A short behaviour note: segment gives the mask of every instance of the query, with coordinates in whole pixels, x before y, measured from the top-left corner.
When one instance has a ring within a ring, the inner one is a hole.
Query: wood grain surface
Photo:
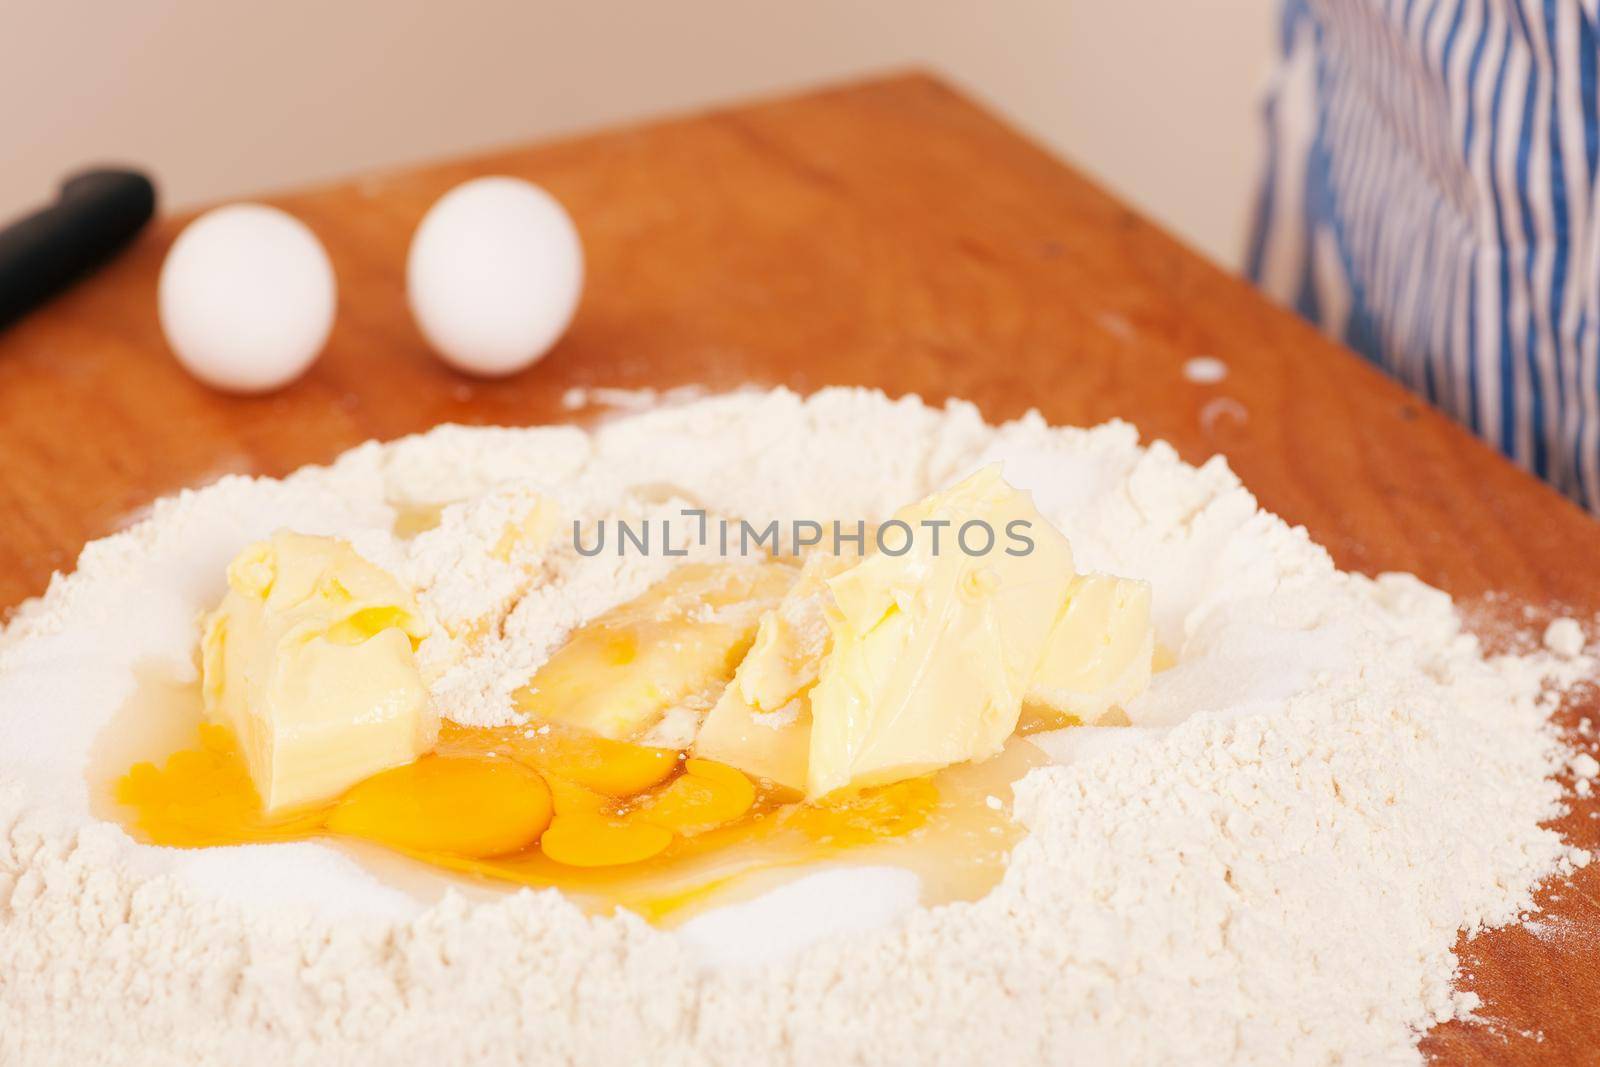
[[[561,400],[571,386],[865,385],[931,399],[970,398],[994,421],[1037,407],[1054,423],[1089,424],[1120,416],[1196,463],[1222,452],[1265,506],[1308,529],[1347,569],[1411,571],[1458,596],[1494,641],[1534,634],[1551,615],[1600,613],[1600,526],[1351,355],[1204,260],[934,78],[909,75],[268,198],[306,221],[326,244],[340,280],[339,316],[326,354],[303,381],[267,399],[227,399],[189,380],[166,351],[156,321],[155,283],[163,254],[185,219],[163,220],[107,270],[0,336],[0,608],[42,592],[53,570],[69,569],[82,545],[131,521],[152,498],[236,472],[279,475],[370,438],[390,438],[448,421],[520,425],[574,419]],[[428,354],[406,311],[403,281],[407,241],[429,203],[459,180],[498,172],[541,182],[571,209],[588,250],[588,288],[571,332],[545,360],[515,378],[490,384],[457,376]],[[1423,1046],[1440,1063],[1580,1063],[1600,1060],[1600,863],[1540,896],[1551,914],[1542,936],[1517,927],[1462,940],[1465,984],[1482,995],[1484,1023],[1436,1027]],[[1585,801],[1556,825],[1581,846],[1600,847],[1596,803]],[[1184,361],[1204,354],[1224,361],[1229,374],[1214,386],[1185,380]],[[1599,713],[1593,700],[1563,712],[1563,722]]]

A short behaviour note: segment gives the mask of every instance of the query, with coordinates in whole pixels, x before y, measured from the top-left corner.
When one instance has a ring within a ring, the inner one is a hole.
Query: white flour
[[[1321,548],[1258,507],[1220,460],[1192,469],[1161,444],[1141,449],[1130,426],[1051,430],[1035,417],[992,429],[966,404],[939,410],[862,391],[830,390],[804,401],[786,392],[729,396],[613,422],[595,431],[443,429],[386,446],[370,445],[280,482],[236,478],[157,504],[147,522],[86,548],[76,572],[19,612],[0,640],[0,1063],[673,1063],[1372,1062],[1413,1060],[1420,1030],[1471,1013],[1475,998],[1453,989],[1457,932],[1516,920],[1539,880],[1589,861],[1539,825],[1561,809],[1555,775],[1572,758],[1545,724],[1553,692],[1594,671],[1576,623],[1552,629],[1539,653],[1485,660],[1445,596],[1401,575],[1373,581],[1337,572]],[[197,612],[221,596],[224,565],[241,546],[280,527],[341,535],[417,584],[440,632],[426,646],[440,706],[462,721],[501,721],[511,692],[572,626],[643,589],[674,560],[580,556],[569,548],[489,558],[504,527],[535,491],[557,497],[569,518],[674,513],[683,500],[729,516],[873,519],[996,458],[1070,538],[1080,567],[1150,579],[1159,637],[1179,658],[1128,711],[1135,727],[1059,731],[1040,740],[1057,762],[1020,783],[1016,812],[1030,829],[997,889],[977,903],[917,909],[903,871],[835,870],[664,934],[629,916],[589,920],[552,891],[422,906],[332,850],[311,843],[181,852],[143,847],[88,814],[84,760],[98,732],[132,691],[135,663],[190,664]],[[390,532],[398,511],[454,501],[436,529],[404,542]]]

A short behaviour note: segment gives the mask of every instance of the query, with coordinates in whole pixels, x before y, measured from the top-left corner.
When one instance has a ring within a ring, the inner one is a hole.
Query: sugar
[[[920,882],[915,873],[896,867],[848,867],[811,874],[767,892],[750,901],[723,907],[689,920],[674,932],[703,965],[720,969],[739,969],[791,960],[803,949],[826,938],[881,928],[917,906]]]

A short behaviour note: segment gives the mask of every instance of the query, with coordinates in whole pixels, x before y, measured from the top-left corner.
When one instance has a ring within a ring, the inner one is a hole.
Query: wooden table
[[[1122,416],[1196,463],[1221,451],[1266,507],[1307,528],[1347,569],[1412,571],[1470,603],[1488,624],[1509,618],[1533,632],[1552,614],[1600,612],[1600,526],[1351,355],[1195,254],[939,81],[913,74],[271,198],[307,222],[325,242],[340,280],[340,313],[326,354],[304,381],[268,399],[226,399],[189,380],[166,352],[156,321],[155,283],[163,254],[185,219],[164,220],[107,270],[0,336],[0,608],[42,591],[52,570],[69,568],[83,542],[114,530],[155,497],[235,471],[279,475],[370,438],[389,438],[445,422],[529,424],[571,419],[561,400],[571,386],[865,385],[929,398],[969,397],[993,420],[1037,407],[1054,423],[1087,424]],[[427,353],[404,307],[406,242],[427,206],[457,181],[489,172],[525,176],[548,187],[576,217],[589,257],[585,300],[569,335],[543,362],[508,382],[476,382],[451,373]],[[1600,916],[1600,863],[1555,890],[1568,935],[1546,940],[1515,928],[1462,942],[1462,957],[1492,1025],[1438,1027],[1424,1045],[1441,1062],[1566,1063],[1594,1060],[1600,1036],[1600,971],[1592,967]],[[1600,847],[1592,802],[1557,824],[1580,845]],[[1211,386],[1185,380],[1184,361],[1203,354],[1227,363],[1227,379]]]

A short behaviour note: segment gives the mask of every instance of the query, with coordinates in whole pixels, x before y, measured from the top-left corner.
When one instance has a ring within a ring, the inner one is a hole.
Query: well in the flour
[[[228,594],[203,623],[198,744],[129,770],[114,790],[131,830],[152,844],[196,849],[325,837],[371,841],[444,871],[516,885],[555,887],[599,910],[621,905],[652,919],[675,919],[839,860],[904,867],[920,875],[925,904],[978,898],[998,880],[1021,829],[1007,814],[1011,783],[1047,760],[1019,731],[1107,720],[1148,685],[1154,658],[1147,585],[1075,571],[1068,541],[991,467],[895,513],[901,527],[1030,529],[1025,552],[990,539],[977,551],[951,537],[884,553],[858,541],[858,554],[680,563],[642,593],[578,627],[517,690],[518,721],[498,727],[443,722],[426,706],[422,649],[432,633],[415,592],[339,539],[281,532],[241,553],[227,568]],[[525,517],[507,525],[489,555],[508,564],[518,544],[543,553],[556,527],[552,502],[531,497]],[[683,738],[677,747],[658,742],[665,729]],[[470,643],[483,625],[456,626]]]

